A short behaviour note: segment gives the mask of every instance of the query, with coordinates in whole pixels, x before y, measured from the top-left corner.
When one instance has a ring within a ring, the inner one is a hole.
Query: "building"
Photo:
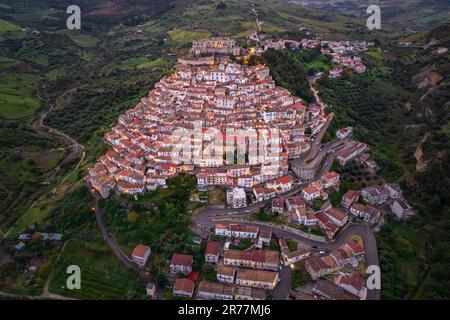
[[[324,276],[335,271],[339,268],[338,264],[332,259],[329,257],[324,257],[317,256],[306,259],[304,264],[307,271],[310,276],[313,280],[316,280],[323,276]]]
[[[234,224],[216,224],[215,229],[215,234],[217,235],[236,238],[243,238],[256,239],[258,235],[259,227],[253,226]]]
[[[282,198],[277,198],[272,200],[272,213],[276,213],[283,214],[284,210],[284,202]]]
[[[371,186],[363,189],[362,188],[361,194],[362,198],[369,203],[373,205],[382,205],[388,200],[390,195],[389,191],[384,188],[385,187],[377,186]]]
[[[227,205],[233,208],[240,208],[245,207],[247,206],[246,195],[245,190],[242,188],[235,187],[233,188],[229,188],[227,191]]]
[[[205,54],[219,54],[239,56],[240,52],[240,47],[236,46],[236,40],[224,37],[212,37],[214,38],[198,40],[193,41],[191,50],[191,54],[197,56]]]
[[[221,263],[219,263],[217,267],[217,276],[216,276],[218,281],[228,283],[234,283],[235,276],[236,272],[236,269],[233,267],[227,266]]]
[[[269,245],[272,237],[272,230],[267,228],[261,228],[259,232],[258,243],[261,243],[261,247],[263,245]]]
[[[332,207],[324,212],[330,219],[333,223],[340,227],[344,226],[348,221],[348,217],[347,213],[340,209],[339,208]]]
[[[174,253],[170,262],[170,271],[172,274],[181,273],[186,274],[186,275],[191,273],[192,271],[193,257],[192,255],[188,255],[175,253],[175,255]]]
[[[295,211],[301,209],[305,209],[306,205],[305,201],[298,196],[294,196],[286,198],[285,203],[286,207],[288,211]]]
[[[362,219],[368,223],[371,224],[375,224],[379,219],[381,215],[381,214],[380,210],[368,205],[364,205],[359,203],[355,203],[351,206],[350,211],[350,213]]]
[[[322,175],[321,178],[321,179],[323,183],[323,187],[326,189],[330,188],[334,188],[338,189],[339,187],[340,175],[337,173],[333,171],[332,172],[328,172]]]
[[[336,158],[339,162],[341,165],[345,165],[352,160],[362,153],[367,149],[367,145],[363,143],[357,143],[357,144],[351,147],[347,148],[344,149],[339,152]]]
[[[361,300],[365,300],[367,295],[367,289],[364,285],[365,281],[357,272],[355,272],[348,274],[341,274],[336,278],[335,283],[348,292],[354,295],[359,297]]]
[[[308,201],[312,201],[320,197],[320,190],[319,190],[314,186],[308,186],[302,190],[302,195],[304,199]]]
[[[336,130],[336,136],[340,139],[345,139],[347,137],[352,135],[353,129],[352,127],[346,127],[341,129],[340,128],[337,132]]]
[[[405,200],[401,199],[394,199],[390,206],[391,211],[393,212],[398,219],[402,219],[406,218],[410,216],[414,213],[411,207],[407,204]]]
[[[402,197],[402,191],[400,187],[396,184],[390,183],[386,183],[384,186],[384,187],[388,192],[389,190],[390,198],[393,199],[397,199]]]
[[[133,261],[137,263],[140,267],[144,267],[151,253],[151,251],[150,247],[140,244],[133,249],[132,256]]]
[[[154,296],[155,298],[156,291],[156,287],[154,283],[150,282],[148,282],[146,287],[146,291],[147,295],[153,298]]]
[[[253,249],[248,251],[236,250],[226,250],[224,253],[224,264],[230,266],[251,268],[258,269],[274,270],[278,270],[279,262],[279,253],[275,251],[267,250],[257,250]]]
[[[266,298],[266,294],[265,290],[255,288],[245,287],[237,287],[236,291],[235,292],[235,300],[265,300]]]
[[[176,278],[173,288],[173,293],[175,296],[179,296],[183,297],[192,298],[194,291],[195,285],[194,281],[191,280],[186,278],[178,278],[177,280]]]
[[[360,298],[346,291],[342,288],[334,283],[328,280],[321,280],[316,281],[313,287],[312,292],[320,297],[325,300],[358,300]]]
[[[222,249],[222,244],[223,243],[219,242],[208,241],[207,244],[205,252],[205,261],[211,263],[217,263],[219,258],[221,247]]]
[[[252,287],[267,290],[273,290],[277,284],[279,279],[279,275],[278,272],[268,271],[263,270],[243,269],[238,269],[236,276],[236,284],[240,286]]]
[[[229,285],[220,283],[216,283],[207,281],[201,281],[198,287],[197,296],[198,298],[212,300],[233,300],[233,287]]]
[[[284,265],[290,265],[302,260],[303,260],[309,257],[310,253],[310,251],[306,249],[298,248],[298,249],[294,251],[290,251],[288,245],[287,240],[283,238],[279,238],[279,244],[281,252],[281,255],[283,259],[284,263]]]
[[[349,208],[350,208],[353,203],[359,200],[359,194],[357,191],[353,190],[348,190],[344,195],[341,202],[342,206],[348,209]]]

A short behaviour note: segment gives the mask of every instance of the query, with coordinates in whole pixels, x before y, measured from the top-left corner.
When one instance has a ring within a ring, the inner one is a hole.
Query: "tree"
[[[134,223],[138,220],[139,216],[139,214],[133,211],[130,211],[127,216],[127,221],[130,223]]]

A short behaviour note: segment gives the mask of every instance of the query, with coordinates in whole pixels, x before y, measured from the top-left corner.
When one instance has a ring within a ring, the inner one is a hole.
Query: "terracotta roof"
[[[206,250],[205,251],[205,255],[218,255],[219,253],[220,247],[221,249],[222,243],[220,242],[216,242],[211,241],[207,242]]]
[[[185,278],[179,279],[176,279],[174,284],[173,291],[173,292],[182,291],[190,293],[192,296],[193,290],[194,292],[195,285],[194,281]]]
[[[174,253],[170,262],[170,265],[177,265],[188,266],[192,266],[193,260],[193,256],[191,255],[189,255]]]
[[[142,257],[142,258],[144,257],[147,250],[150,250],[150,247],[140,244],[138,244],[134,249],[132,254],[133,256]]]
[[[236,280],[255,281],[259,282],[274,283],[276,280],[278,276],[277,272],[261,270],[247,269],[241,269],[237,271]]]

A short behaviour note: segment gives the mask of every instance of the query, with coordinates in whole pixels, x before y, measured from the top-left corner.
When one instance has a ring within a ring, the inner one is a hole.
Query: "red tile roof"
[[[134,249],[132,255],[135,256],[140,257],[144,257],[146,252],[150,249],[150,247],[140,244],[138,244]]]
[[[191,266],[193,262],[193,256],[191,255],[189,255],[174,253],[171,260],[170,264],[173,265]]]
[[[219,251],[222,245],[222,243],[221,242],[217,242],[209,241],[207,244],[206,248],[205,255],[215,255],[215,256],[219,254]]]

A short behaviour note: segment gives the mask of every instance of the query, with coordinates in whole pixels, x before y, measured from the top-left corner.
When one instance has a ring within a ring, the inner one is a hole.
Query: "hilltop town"
[[[231,61],[223,53],[232,54],[240,52],[232,39],[213,39],[194,42],[192,49],[192,56],[180,58],[175,73],[161,79],[149,93],[138,105],[119,117],[119,122],[105,137],[105,141],[112,147],[89,172],[88,181],[103,197],[107,197],[111,190],[134,195],[165,186],[167,179],[180,172],[197,172],[199,187],[223,184],[243,187],[256,185],[278,178],[288,182],[290,177],[284,177],[288,172],[288,160],[300,157],[310,150],[311,141],[321,130],[327,121],[322,104],[305,105],[302,99],[294,96],[286,89],[276,86],[266,66],[261,65],[248,67]],[[206,154],[204,147],[225,136],[226,145],[215,146],[215,155]],[[182,150],[187,143],[191,153],[176,160],[173,150]],[[242,161],[234,161],[240,147],[245,149]],[[175,137],[174,131],[181,131],[189,141]],[[269,152],[261,152],[265,147]],[[222,157],[226,152],[227,160]]]
[[[378,264],[375,241],[369,228],[382,228],[384,213],[391,211],[400,219],[408,218],[414,211],[403,199],[401,189],[395,184],[368,186],[360,191],[341,187],[340,174],[331,169],[354,162],[374,173],[378,165],[371,159],[368,144],[353,140],[353,127],[339,128],[333,140],[322,144],[322,138],[334,116],[317,95],[314,103],[307,103],[287,90],[276,85],[266,65],[249,66],[236,62],[236,57],[248,54],[231,39],[213,38],[194,41],[189,56],[180,57],[175,72],[161,79],[149,93],[133,108],[126,111],[104,139],[111,149],[89,170],[87,181],[93,194],[106,198],[113,194],[127,194],[136,198],[146,192],[167,187],[167,180],[181,174],[196,175],[197,187],[191,198],[201,202],[202,194],[225,189],[225,205],[207,207],[196,215],[193,231],[198,234],[193,243],[200,245],[206,240],[204,263],[214,270],[215,277],[205,277],[202,270],[195,270],[194,255],[174,252],[166,274],[171,282],[171,297],[230,300],[235,299],[376,299],[380,291],[367,289],[365,267]],[[151,254],[151,247],[138,243],[131,257],[140,268],[144,268]],[[295,289],[286,276],[289,269],[303,279]],[[156,296],[154,283],[148,283],[148,295]],[[305,42],[303,46],[319,46],[321,41]],[[339,44],[344,54],[349,50],[345,44]],[[339,245],[334,240],[347,239]],[[336,53],[338,44],[331,44]],[[333,54],[334,60],[341,56]],[[340,195],[337,204],[335,195]]]

